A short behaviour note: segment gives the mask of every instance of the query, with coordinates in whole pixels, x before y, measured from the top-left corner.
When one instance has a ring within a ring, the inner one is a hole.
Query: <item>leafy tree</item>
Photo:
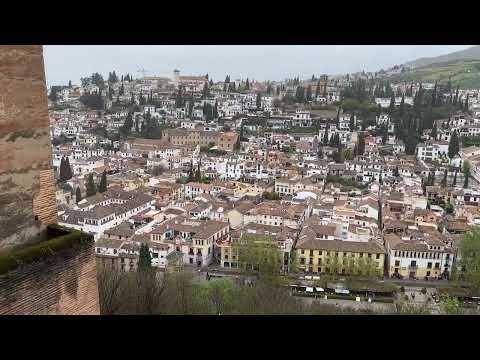
[[[283,254],[279,249],[276,241],[269,237],[257,237],[244,234],[241,238],[233,242],[232,248],[237,255],[239,266],[244,272],[249,273],[253,271],[258,273],[262,276],[269,277],[279,272],[283,264]]]
[[[448,155],[451,160],[459,151],[459,142],[458,135],[456,131],[455,130],[451,136],[448,148]]]
[[[96,188],[93,177],[93,174],[89,174],[87,179],[86,186],[86,197],[88,197],[92,196],[96,194]]]
[[[152,269],[151,262],[151,256],[149,248],[147,244],[143,242],[140,246],[138,263],[137,266],[137,270],[140,271],[147,271]]]
[[[84,104],[87,108],[89,108],[93,110],[103,110],[104,108],[104,101],[100,93],[94,93],[90,94],[83,94],[79,99],[80,102]]]
[[[101,74],[97,73],[93,73],[91,77],[91,83],[97,86],[100,90],[100,91],[104,89],[105,87],[105,82]]]
[[[281,198],[280,194],[275,192],[263,192],[262,194],[262,198],[266,200],[280,200]]]
[[[449,315],[459,315],[463,314],[464,311],[462,309],[460,305],[460,303],[457,298],[452,297],[448,297],[444,299],[441,302],[440,306],[444,314]]]
[[[79,187],[77,187],[76,190],[76,203],[80,202],[82,199],[81,191]]]
[[[107,191],[107,180],[106,171],[104,170],[102,174],[101,180],[99,186],[98,185],[98,190],[101,194],[102,193],[106,191]]]
[[[480,291],[480,227],[474,226],[463,236],[459,246],[460,254],[459,264],[463,271],[460,272],[460,278],[465,280],[470,285],[474,291]]]

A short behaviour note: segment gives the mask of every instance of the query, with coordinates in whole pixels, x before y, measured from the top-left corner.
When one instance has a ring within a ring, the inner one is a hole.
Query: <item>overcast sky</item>
[[[375,71],[422,57],[438,56],[470,47],[465,45],[404,46],[394,45],[344,45],[340,46],[326,45],[265,46],[261,45],[249,46],[232,45],[206,46],[199,45],[169,46],[115,46],[111,45],[101,46],[72,46],[46,45],[44,50],[47,81],[49,85],[58,85],[67,84],[69,80],[78,85],[80,77],[88,76],[95,72],[99,72],[106,78],[109,72],[115,70],[117,75],[130,73],[135,77],[140,77],[138,70],[142,68],[148,71],[147,75],[154,75],[172,77],[172,73],[175,68],[180,69],[182,75],[198,75],[207,73],[215,81],[223,81],[228,73],[232,79],[245,78],[260,80],[280,80],[296,76],[306,78],[312,75],[333,74],[362,71]]]

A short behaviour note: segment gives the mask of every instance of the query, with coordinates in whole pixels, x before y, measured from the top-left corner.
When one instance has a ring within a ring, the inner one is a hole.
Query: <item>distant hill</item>
[[[458,86],[462,89],[480,89],[480,60],[456,61],[431,64],[414,68],[404,68],[402,72],[394,75],[388,76],[389,80],[393,82],[414,82],[419,81],[432,83],[436,81],[441,83],[445,83],[450,79],[453,86]]]
[[[416,60],[408,62],[398,67],[396,72],[387,71],[387,78],[394,82],[409,82],[413,81],[432,82],[447,82],[450,78],[453,86],[458,86],[463,89],[476,89],[480,88],[480,46],[474,46],[467,49],[436,57],[420,58]]]
[[[461,61],[480,60],[480,46],[479,45],[463,50],[435,57],[427,57],[421,58],[405,63],[404,66],[411,68],[415,68],[433,64],[448,63]]]

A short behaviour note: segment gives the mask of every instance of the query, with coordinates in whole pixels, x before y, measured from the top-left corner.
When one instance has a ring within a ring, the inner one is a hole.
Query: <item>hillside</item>
[[[410,69],[406,69],[404,72],[390,76],[390,80],[394,82],[409,82],[413,81],[432,82],[438,81],[441,82],[447,82],[451,78],[453,86],[459,86],[463,89],[467,89],[480,88],[480,55],[477,61],[456,61],[452,60],[452,62],[431,64]]]
[[[452,62],[461,61],[480,60],[480,46],[474,46],[467,49],[435,57],[430,57],[420,58],[406,63],[403,65],[412,68],[416,68],[434,64],[448,63]]]

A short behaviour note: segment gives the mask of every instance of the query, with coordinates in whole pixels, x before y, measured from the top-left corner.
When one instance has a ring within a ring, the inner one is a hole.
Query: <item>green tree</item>
[[[106,191],[107,191],[107,180],[106,171],[104,170],[102,174],[101,180],[99,185],[98,190],[101,194],[102,193]]]
[[[72,88],[72,83],[70,79],[69,82],[68,87],[71,88]]]
[[[430,137],[435,140],[437,136],[437,127],[435,122],[433,125],[433,126],[432,130],[430,134]]]
[[[82,198],[81,191],[79,187],[77,187],[76,190],[76,203],[77,203],[82,200]]]
[[[460,303],[457,298],[452,297],[448,297],[443,299],[442,300],[440,306],[442,310],[443,313],[447,315],[459,315],[463,314],[463,311],[461,307]]]
[[[297,103],[304,103],[305,101],[305,91],[304,87],[300,86],[297,86],[295,95],[295,99]]]
[[[354,111],[350,117],[350,123],[349,125],[350,131],[354,131],[355,127],[355,114]]]
[[[67,176],[66,162],[65,157],[62,157],[61,160],[59,170],[59,181],[61,182],[65,182],[67,179],[68,174]]]
[[[60,90],[58,86],[52,86],[50,92],[50,93],[48,97],[50,101],[55,102],[58,100],[58,93]]]
[[[306,93],[306,101],[308,102],[312,101],[312,90],[311,85],[308,85]]]
[[[197,169],[195,175],[195,181],[197,182],[201,182],[202,178],[201,173],[201,163],[199,160],[197,167]]]
[[[480,291],[480,227],[474,225],[463,237],[459,245],[460,250],[459,263],[458,265],[461,267],[460,278],[466,281],[471,286],[474,291]]]
[[[247,77],[245,85],[245,89],[248,90],[250,89],[249,79]]]
[[[283,264],[283,254],[279,249],[277,243],[274,239],[265,236],[259,237],[244,234],[240,239],[234,241],[232,246],[234,253],[236,253],[240,269],[247,273],[257,272],[262,276],[269,277],[273,276],[279,272]]]
[[[262,107],[262,97],[261,93],[257,93],[256,101],[256,105],[257,109],[261,109]]]
[[[140,246],[138,263],[137,266],[137,270],[140,271],[146,271],[151,269],[152,268],[151,263],[151,256],[149,248],[147,244],[143,242]]]
[[[458,135],[456,131],[455,130],[451,136],[448,148],[448,155],[451,160],[459,151],[459,142]]]
[[[468,160],[465,160],[463,164],[464,182],[464,188],[468,188],[469,182],[469,178],[471,174],[471,168],[470,164]]]
[[[96,188],[93,177],[93,174],[89,174],[87,179],[86,186],[86,197],[88,197],[92,196],[96,194]]]
[[[446,187],[447,185],[447,179],[448,171],[449,170],[445,169],[443,179],[442,177],[441,185],[442,187]]]
[[[358,147],[357,152],[358,150],[358,155],[364,155],[365,149],[365,139],[363,134],[360,134],[359,136],[358,143]]]
[[[458,170],[455,170],[454,177],[452,185],[453,187],[456,186],[457,178],[457,174]]]
[[[131,134],[131,131],[134,124],[133,125],[133,120],[132,113],[128,113],[126,117],[123,125],[119,130],[123,135],[127,136]]]

